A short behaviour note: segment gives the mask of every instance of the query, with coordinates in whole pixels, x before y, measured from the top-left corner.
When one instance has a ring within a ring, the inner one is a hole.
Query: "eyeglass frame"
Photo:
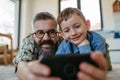
[[[36,37],[41,39],[41,38],[45,37],[44,36],[46,32],[48,36],[49,35],[50,38],[53,38],[57,36],[59,32],[53,29],[51,30],[45,31],[45,32],[42,30],[38,30],[32,34],[35,34]],[[37,35],[37,32],[41,32],[39,31],[43,32],[41,33],[41,37]],[[52,33],[50,32],[54,31],[54,35],[52,37],[51,34],[49,33]]]

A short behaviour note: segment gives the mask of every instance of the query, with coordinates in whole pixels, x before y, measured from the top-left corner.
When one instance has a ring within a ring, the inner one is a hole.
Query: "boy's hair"
[[[54,16],[48,12],[39,12],[41,13],[37,13],[34,18],[32,24],[33,28],[35,23],[35,22],[39,20],[46,20],[50,19],[54,20],[56,24],[57,24],[56,20]]]
[[[65,21],[69,19],[72,15],[73,14],[75,13],[76,14],[80,16],[81,18],[81,20],[82,18],[84,22],[85,20],[85,18],[83,14],[80,10],[76,8],[69,7],[65,9],[59,14],[58,18],[57,16],[57,21],[59,25],[61,31],[61,26],[60,25],[63,20],[65,20]]]

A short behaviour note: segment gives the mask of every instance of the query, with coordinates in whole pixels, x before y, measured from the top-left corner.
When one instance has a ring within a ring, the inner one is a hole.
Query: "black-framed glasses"
[[[34,33],[35,34],[37,38],[43,38],[46,32],[48,34],[49,36],[49,37],[53,38],[57,36],[58,32],[54,30],[49,30],[45,32],[41,30],[39,30]]]

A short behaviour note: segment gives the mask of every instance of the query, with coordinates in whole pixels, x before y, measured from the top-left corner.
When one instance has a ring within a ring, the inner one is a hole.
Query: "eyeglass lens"
[[[51,30],[44,32],[42,30],[38,30],[35,34],[38,38],[42,38],[45,34],[46,33],[52,38],[56,36],[57,35],[57,31],[53,30]]]

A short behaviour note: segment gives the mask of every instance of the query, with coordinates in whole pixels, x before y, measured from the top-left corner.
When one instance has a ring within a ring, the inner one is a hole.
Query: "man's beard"
[[[39,52],[39,60],[43,57],[53,56],[55,54],[56,48],[57,47],[55,43],[51,40],[45,40],[41,42],[40,41],[39,47],[40,45]],[[45,44],[47,44],[51,46],[51,48],[42,48],[41,46]]]

